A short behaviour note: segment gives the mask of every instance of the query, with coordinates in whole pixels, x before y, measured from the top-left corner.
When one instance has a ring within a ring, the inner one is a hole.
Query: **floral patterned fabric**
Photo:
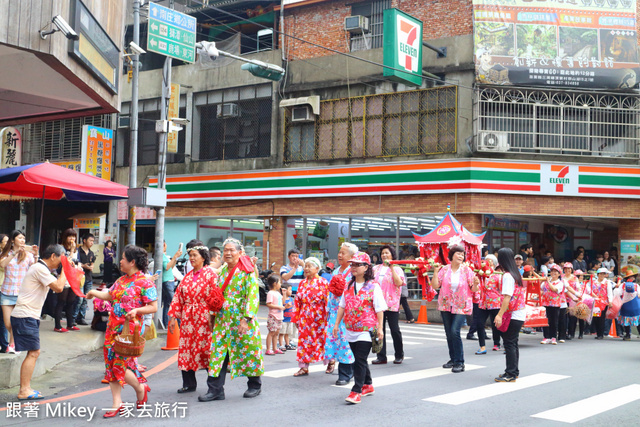
[[[339,325],[337,338],[333,336],[333,330],[337,317],[337,312],[339,307],[340,297],[334,295],[333,293],[329,292],[328,297],[327,309],[328,317],[326,328],[325,358],[336,360],[341,363],[350,364],[355,362],[355,359],[345,335],[346,334],[346,330],[343,320]]]
[[[215,322],[212,334],[211,358],[209,364],[209,376],[218,377],[227,354],[229,354],[229,370],[232,379],[239,376],[261,376],[264,372],[261,336],[256,316],[259,305],[259,279],[252,273],[248,273],[237,267],[224,292],[225,301],[222,308],[215,317]],[[251,317],[252,319],[248,324],[248,331],[243,335],[238,335],[238,328],[243,317]],[[226,264],[222,269],[218,278],[218,286],[222,287],[230,271]]]
[[[446,265],[439,270],[438,279],[440,286],[440,290],[438,300],[438,311],[448,311],[454,314],[460,314],[471,315],[473,310],[472,297],[472,293],[470,287],[473,283],[474,273],[472,269],[464,265],[460,265],[460,277],[459,284],[455,293],[451,289],[451,265]]]
[[[393,268],[401,279],[403,284],[400,287],[396,286],[393,280],[392,271],[390,267],[380,264],[373,267],[375,281],[380,284],[389,311],[399,311],[400,300],[401,294],[402,286],[406,286],[406,279],[403,269],[397,266],[393,266]]]
[[[541,305],[548,307],[560,307],[562,303],[562,299],[560,293],[554,292],[549,288],[549,285],[546,281],[541,283]],[[562,280],[558,280],[550,282],[556,289],[563,286]]]
[[[481,281],[480,286],[481,300],[480,298],[479,308],[486,310],[496,309],[500,309],[502,301],[502,291],[501,287],[502,274],[493,274]]]
[[[297,324],[298,333],[297,362],[306,364],[320,361],[325,358],[324,350],[326,338],[325,333],[327,321],[327,304],[329,283],[323,278],[317,276],[311,279],[305,278],[300,284],[294,301],[295,307],[295,313],[291,320]]]
[[[208,324],[209,312],[205,299],[209,293],[212,286],[216,286],[217,274],[209,267],[205,267],[194,274],[193,270],[186,275],[175,291],[168,315],[177,319],[181,319],[180,328],[180,338],[178,356],[178,369],[183,371],[205,369],[209,366],[212,336],[212,332]]]
[[[158,299],[155,284],[147,278],[139,270],[136,274],[121,276],[114,284],[109,291],[112,298],[111,303],[112,309],[110,313],[106,332],[103,352],[105,363],[105,379],[110,382],[117,381],[123,387],[125,383],[125,373],[127,369],[132,370],[141,383],[147,382],[138,369],[135,357],[123,357],[116,354],[113,349],[115,337],[121,333],[124,327],[126,314],[133,309],[142,307]],[[140,336],[144,334],[144,328],[143,315],[135,316],[141,326]],[[129,323],[130,332],[134,331],[135,323],[132,319]]]
[[[370,281],[363,285],[359,292],[356,293],[355,283],[350,285],[345,291],[344,295],[345,303],[345,314],[344,319],[345,325],[349,331],[358,332],[368,331],[375,329],[378,323],[373,301],[374,299],[374,290],[376,282]]]

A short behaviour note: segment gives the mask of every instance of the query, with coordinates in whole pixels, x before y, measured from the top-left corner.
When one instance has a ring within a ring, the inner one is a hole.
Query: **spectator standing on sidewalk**
[[[67,332],[70,330],[80,330],[75,324],[73,315],[74,305],[77,297],[70,287],[69,283],[66,282],[63,291],[57,295],[57,301],[55,313],[55,324],[54,331],[61,333]],[[78,256],[76,244],[77,234],[74,229],[70,228],[63,232],[61,240],[61,244],[65,249],[65,254],[74,265],[78,265]],[[63,309],[65,313],[67,321],[67,328],[62,328],[61,322]],[[62,267],[60,266],[58,269],[60,273]]]
[[[78,252],[78,258],[85,275],[85,280],[83,288],[83,292],[85,295],[92,289],[93,281],[92,272],[96,258],[95,254],[91,251],[95,238],[93,235],[89,233],[82,238],[83,243]],[[81,298],[74,311],[74,317],[76,324],[81,325],[90,325],[85,319],[87,307],[87,302],[86,298]]]
[[[113,242],[109,240],[105,242],[105,246],[103,250],[103,255],[104,271],[103,282],[110,286],[113,282],[113,264],[116,254]]]
[[[174,254],[172,258],[169,258],[166,253],[167,247],[166,241],[164,241],[163,248],[162,280],[162,322],[165,327],[169,327],[169,318],[168,314],[176,289],[176,284],[173,272],[173,268],[178,260],[182,255],[182,251],[180,249]],[[210,260],[207,260],[207,267]]]
[[[289,265],[283,265],[280,270],[280,274],[283,280],[283,283],[290,285],[294,295],[296,294],[300,283],[304,278],[304,263],[300,251],[296,248],[289,250],[288,255]]]
[[[16,351],[28,351],[22,364],[20,372],[20,388],[17,396],[19,400],[24,401],[40,400],[45,397],[38,391],[33,390],[30,385],[31,378],[40,352],[39,327],[40,323],[40,314],[50,288],[57,293],[62,291],[66,282],[63,272],[57,279],[51,272],[60,266],[62,257],[65,251],[61,245],[51,245],[45,249],[42,259],[30,266],[24,277],[17,301],[10,320],[14,334]]]

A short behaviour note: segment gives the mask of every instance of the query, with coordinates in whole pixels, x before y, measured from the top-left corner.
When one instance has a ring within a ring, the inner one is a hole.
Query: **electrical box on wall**
[[[128,190],[128,200],[127,202],[128,206],[140,206],[161,208],[166,206],[167,193],[165,189],[160,189],[144,187],[140,188],[132,188]]]

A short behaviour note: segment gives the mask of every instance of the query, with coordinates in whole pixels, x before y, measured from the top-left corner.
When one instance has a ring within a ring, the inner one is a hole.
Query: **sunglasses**
[[[358,267],[365,266],[368,264],[360,263],[350,263],[350,266],[353,267]]]

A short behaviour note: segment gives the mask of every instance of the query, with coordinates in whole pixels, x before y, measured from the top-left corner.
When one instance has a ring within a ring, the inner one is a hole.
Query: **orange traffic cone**
[[[609,337],[613,338],[617,338],[617,335],[616,322],[614,318],[611,323],[611,327],[609,333]]]
[[[176,322],[173,333],[172,333],[170,329],[167,332],[167,339],[166,346],[161,348],[163,350],[178,350],[179,346],[180,336],[180,331],[179,327]]]
[[[427,307],[426,306],[427,302],[426,299],[422,299],[418,317],[416,323],[421,324],[430,324],[428,321],[427,311]]]

